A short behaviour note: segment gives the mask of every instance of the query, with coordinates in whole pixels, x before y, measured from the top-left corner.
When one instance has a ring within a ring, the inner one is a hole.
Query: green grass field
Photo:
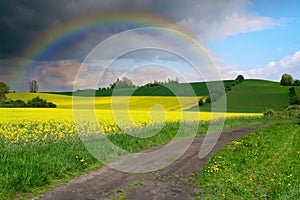
[[[289,93],[288,88],[290,87],[282,86],[276,82],[265,81],[261,80],[245,80],[244,82],[235,86],[232,91],[227,94],[228,103],[227,108],[230,113],[230,111],[234,112],[239,111],[245,110],[243,111],[248,111],[250,110],[256,112],[260,112],[267,107],[272,108],[277,110],[281,110],[285,108],[289,105]]]
[[[296,199],[300,199],[300,178],[300,162],[299,158],[300,154],[300,128],[299,124],[281,124],[260,130],[237,140],[228,145],[212,157],[204,169],[200,172],[195,180],[200,188],[195,191],[199,199]]]
[[[227,101],[227,112],[263,112],[267,108],[271,108],[277,110],[282,110],[289,106],[289,86],[281,86],[278,82],[274,82],[262,80],[246,80],[239,84],[235,85],[226,95]],[[206,104],[202,107],[200,107],[200,110],[205,111],[210,111],[210,104]],[[296,93],[300,95],[300,87],[295,87]],[[225,96],[221,97],[225,99]],[[215,103],[218,104],[218,101]]]

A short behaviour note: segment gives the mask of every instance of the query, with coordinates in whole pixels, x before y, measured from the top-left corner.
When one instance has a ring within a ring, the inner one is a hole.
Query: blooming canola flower
[[[41,108],[2,108],[0,111],[0,139],[2,138],[6,141],[14,142],[25,141],[23,142],[38,141],[44,141],[63,138],[75,137],[77,132],[84,132],[87,134],[97,133],[106,134],[122,134],[126,130],[145,127],[167,122],[192,121],[198,120],[205,121],[211,120],[212,114],[208,112],[190,112],[177,110],[173,111],[167,110],[113,110],[95,110],[96,123],[87,116],[83,115],[81,119],[75,123],[72,109],[63,109],[59,108],[53,109],[49,108],[45,109]],[[259,116],[262,114],[236,113],[226,113],[226,117],[253,116]]]

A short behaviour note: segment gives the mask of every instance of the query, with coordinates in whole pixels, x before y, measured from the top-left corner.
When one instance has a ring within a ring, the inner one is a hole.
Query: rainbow
[[[57,25],[56,25],[54,29],[49,28],[38,38],[29,45],[26,50],[21,57],[27,59],[26,63],[22,62],[18,63],[18,75],[16,78],[16,82],[20,83],[21,79],[25,78],[25,74],[30,74],[36,66],[35,61],[40,61],[42,62],[50,58],[58,51],[63,50],[61,49],[66,48],[64,53],[71,53],[73,49],[69,49],[65,46],[72,48],[72,42],[74,42],[74,38],[79,38],[85,35],[89,30],[108,26],[113,27],[123,26],[135,28],[144,27],[152,27],[171,28],[190,35],[183,29],[175,25],[174,23],[167,19],[162,17],[150,14],[137,12],[133,13],[125,12],[114,12],[116,13],[95,14],[95,13],[75,18],[69,21],[63,22]]]
[[[72,36],[80,35],[84,33],[92,28],[106,26],[114,26],[125,25],[135,27],[146,27],[144,26],[153,27],[174,27],[171,21],[164,18],[153,15],[142,13],[125,13],[95,14],[91,14],[83,17],[75,18],[70,21],[61,24],[57,26],[55,30],[49,30],[45,32],[42,36],[33,43],[29,49],[28,56],[36,58],[43,52],[55,44],[64,44]]]

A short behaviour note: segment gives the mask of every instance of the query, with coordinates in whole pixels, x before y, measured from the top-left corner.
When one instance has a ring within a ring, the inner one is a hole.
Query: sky
[[[7,1],[1,0],[0,5],[0,81],[6,82],[10,87],[12,91],[29,91],[28,83],[32,80],[37,80],[40,91],[68,91],[87,88],[104,87],[123,76],[129,77],[136,85],[141,85],[154,80],[162,81],[178,77],[181,82],[207,81],[221,79],[233,79],[241,73],[246,78],[252,78],[279,81],[283,73],[289,73],[296,79],[300,79],[300,3],[292,0],[283,1],[271,0],[131,0],[42,0],[13,0]]]

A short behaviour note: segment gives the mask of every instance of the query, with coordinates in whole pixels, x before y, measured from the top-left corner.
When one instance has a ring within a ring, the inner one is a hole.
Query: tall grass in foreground
[[[51,186],[55,186],[72,178],[87,170],[102,166],[86,149],[78,136],[63,138],[58,138],[52,139],[50,135],[46,140],[11,143],[0,137],[0,199],[20,198],[26,196],[33,196],[44,191]],[[165,127],[155,136],[145,139],[140,139],[123,135],[113,135],[109,136],[111,140],[120,146],[125,148],[129,151],[136,152],[153,146],[162,145],[166,143],[172,139],[178,129],[178,123],[167,123]],[[262,118],[237,118],[235,119],[227,119],[224,128],[227,129],[236,127],[264,123],[274,121],[274,119]],[[210,122],[200,122],[197,135],[201,135],[205,134]]]
[[[83,172],[86,168],[91,167],[97,163],[96,159],[93,157],[86,151],[84,146],[79,138],[72,138],[70,139],[63,139],[44,142],[35,142],[11,144],[4,143],[4,141],[0,141],[1,154],[0,155],[0,199],[11,198],[20,193],[37,193],[47,188],[44,187],[50,184],[54,184],[56,179],[64,180],[75,176],[77,172]]]
[[[198,183],[199,189],[195,193],[201,199],[300,199],[300,162],[299,158],[300,154],[300,128],[299,124],[282,124],[266,128],[241,138],[228,145],[213,156],[207,164],[205,168],[201,171],[196,179]]]

